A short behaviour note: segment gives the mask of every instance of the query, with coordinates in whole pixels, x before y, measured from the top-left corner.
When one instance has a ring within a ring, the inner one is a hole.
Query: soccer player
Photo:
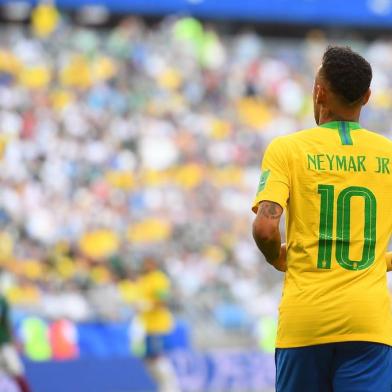
[[[143,271],[139,279],[138,284],[141,294],[142,299],[139,305],[141,320],[144,326],[146,333],[146,345],[145,362],[150,373],[158,384],[159,392],[177,392],[180,390],[174,369],[166,352],[164,342],[166,336],[172,332],[174,325],[173,317],[168,307],[168,301],[170,293],[170,282],[167,276],[160,270],[156,260],[150,257],[144,260],[143,267]]]
[[[362,108],[369,101],[372,72],[370,64],[362,57],[347,47],[327,47],[314,82],[313,97],[316,127],[275,139],[268,147],[264,155],[260,184],[252,209],[257,213],[253,226],[253,235],[256,243],[268,262],[280,271],[285,271],[284,289],[279,310],[279,321],[275,356],[277,377],[275,389],[279,392],[387,392],[392,390],[392,324],[391,307],[386,278],[386,251],[392,228],[392,142],[384,137],[363,128],[358,122]],[[281,245],[279,222],[284,209],[286,213],[287,245]]]

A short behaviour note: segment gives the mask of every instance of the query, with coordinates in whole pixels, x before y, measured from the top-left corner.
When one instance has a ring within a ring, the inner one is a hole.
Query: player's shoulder
[[[272,140],[268,145],[266,152],[266,154],[275,156],[280,157],[285,157],[286,159],[296,152],[301,143],[300,141],[306,139],[305,134],[308,130],[303,130],[297,132],[285,135],[281,135],[274,138]]]
[[[286,135],[287,139],[286,143],[290,143],[292,141],[299,141],[304,140],[318,136],[318,131],[324,130],[323,129],[323,128],[317,126],[299,130],[297,131],[288,135]]]
[[[360,133],[366,138],[374,142],[384,146],[392,149],[392,140],[388,138],[382,134],[378,132],[366,129],[359,129]]]
[[[270,145],[277,147],[284,148],[290,148],[295,144],[311,139],[309,138],[317,137],[317,132],[318,127],[312,127],[314,128],[309,128],[297,131],[296,132],[274,138]]]
[[[150,276],[151,280],[156,284],[165,284],[170,281],[169,280],[168,276],[162,271],[160,270],[156,270],[152,272]]]

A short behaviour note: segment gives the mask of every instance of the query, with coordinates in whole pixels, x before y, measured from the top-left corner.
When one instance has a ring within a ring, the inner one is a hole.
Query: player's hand
[[[278,271],[282,272],[286,272],[287,268],[287,261],[286,256],[287,254],[286,245],[285,243],[281,245],[280,253],[278,259],[275,260],[277,261],[274,261],[273,265]]]

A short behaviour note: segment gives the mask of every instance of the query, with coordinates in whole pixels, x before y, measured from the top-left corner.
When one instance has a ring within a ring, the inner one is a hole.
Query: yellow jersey
[[[276,346],[280,348],[299,347],[327,343],[349,341],[368,341],[392,345],[392,322],[390,298],[387,287],[386,272],[386,252],[392,229],[392,142],[385,137],[361,128],[358,123],[335,121],[320,126],[275,139],[268,147],[263,158],[260,185],[252,208],[255,213],[261,201],[268,200],[280,204],[286,211],[287,262],[282,299],[279,309],[279,322]]]
[[[164,273],[158,270],[156,270],[141,276],[138,281],[139,288],[141,297],[144,304],[143,309],[140,315],[143,324],[146,330],[147,334],[169,334],[173,328],[173,317],[165,302],[170,294],[170,282]]]

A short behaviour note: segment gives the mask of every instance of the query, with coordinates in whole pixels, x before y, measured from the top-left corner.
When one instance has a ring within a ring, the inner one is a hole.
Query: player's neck
[[[319,123],[320,125],[323,124],[336,121],[353,122],[359,123],[359,118],[357,117],[346,117],[336,116],[334,117],[328,117],[321,119],[320,117]]]
[[[359,119],[360,111],[355,110],[345,111],[344,110],[337,112],[330,110],[324,110],[326,111],[321,111],[319,121],[319,125],[324,124],[329,122],[338,121],[355,122],[359,122]]]

